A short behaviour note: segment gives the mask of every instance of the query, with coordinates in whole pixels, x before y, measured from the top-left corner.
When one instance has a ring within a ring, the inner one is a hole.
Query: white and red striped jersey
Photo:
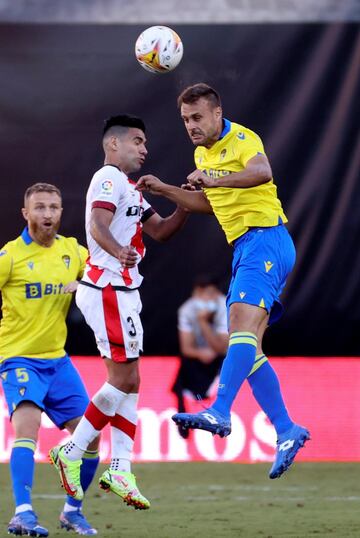
[[[86,233],[89,255],[83,281],[101,288],[105,287],[109,283],[115,286],[124,286],[130,289],[138,288],[143,279],[138,270],[138,265],[131,268],[126,268],[122,266],[118,259],[112,256],[99,246],[90,233],[90,224],[91,212],[93,208],[104,208],[113,212],[113,218],[110,225],[110,231],[118,243],[122,246],[132,245],[138,253],[138,264],[145,255],[145,249],[142,237],[142,223],[155,212],[143,197],[142,193],[135,189],[135,185],[118,167],[111,165],[106,165],[94,174],[87,193],[86,202]]]

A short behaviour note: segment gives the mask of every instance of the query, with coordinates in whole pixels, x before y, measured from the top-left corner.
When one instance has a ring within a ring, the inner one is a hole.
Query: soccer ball
[[[143,31],[138,38],[135,45],[135,54],[138,61],[143,68],[154,73],[165,73],[171,71],[177,67],[181,60],[183,55],[183,45],[181,40],[177,33],[169,27],[163,26],[152,26]]]

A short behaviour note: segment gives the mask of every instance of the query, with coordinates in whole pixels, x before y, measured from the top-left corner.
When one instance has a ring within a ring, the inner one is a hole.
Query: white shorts
[[[143,346],[143,330],[140,318],[142,306],[138,290],[116,290],[110,284],[103,288],[95,288],[80,283],[76,293],[76,303],[94,333],[99,351],[102,356],[117,362],[124,362],[134,360],[138,358]]]

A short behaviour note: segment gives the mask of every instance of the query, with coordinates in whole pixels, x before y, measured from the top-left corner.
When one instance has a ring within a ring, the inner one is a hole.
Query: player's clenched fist
[[[124,246],[123,248],[122,246],[118,255],[118,259],[120,262],[124,267],[134,267],[137,263],[138,259],[138,255],[137,252],[134,247],[130,246]]]
[[[162,190],[165,185],[160,179],[155,176],[148,174],[150,175],[145,175],[141,177],[140,178],[137,183],[136,188],[137,190],[142,191],[147,191],[153,194],[161,194]]]
[[[184,190],[191,191],[195,191],[196,189],[196,187],[195,186],[190,184],[191,183],[183,183],[185,184],[181,184],[181,189]]]
[[[212,178],[208,176],[203,172],[202,171],[197,169],[187,176],[187,180],[191,185],[209,188],[216,186],[216,181]]]

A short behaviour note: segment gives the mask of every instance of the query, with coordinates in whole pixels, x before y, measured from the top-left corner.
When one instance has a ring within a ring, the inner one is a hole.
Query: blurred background
[[[286,315],[266,336],[265,351],[271,355],[335,356],[360,355],[360,138],[359,133],[360,103],[360,4],[358,0],[302,0],[210,0],[206,2],[153,0],[150,5],[142,1],[92,0],[15,0],[0,2],[0,126],[1,148],[0,171],[0,245],[17,236],[24,226],[20,211],[24,190],[35,181],[54,182],[63,192],[64,212],[60,233],[74,236],[84,243],[84,214],[86,189],[94,172],[102,165],[101,133],[104,118],[124,111],[142,116],[147,126],[149,156],[141,172],[154,174],[178,186],[194,168],[193,151],[176,107],[177,94],[187,85],[202,81],[214,86],[222,96],[225,117],[251,128],[262,137],[298,251],[297,263],[284,295]],[[214,217],[191,216],[185,228],[168,244],[157,244],[146,237],[147,255],[140,268],[145,278],[142,290],[145,355],[176,355],[178,351],[176,309],[189,296],[194,277],[202,272],[216,276],[225,292],[230,278],[231,251]],[[141,31],[152,24],[166,24],[174,28],[184,42],[184,57],[178,69],[166,75],[154,75],[142,69],[134,57],[134,44]],[[97,354],[93,336],[76,308],[70,310],[67,352],[78,355]],[[165,200],[149,196],[148,200],[162,216],[171,212],[173,206]]]

